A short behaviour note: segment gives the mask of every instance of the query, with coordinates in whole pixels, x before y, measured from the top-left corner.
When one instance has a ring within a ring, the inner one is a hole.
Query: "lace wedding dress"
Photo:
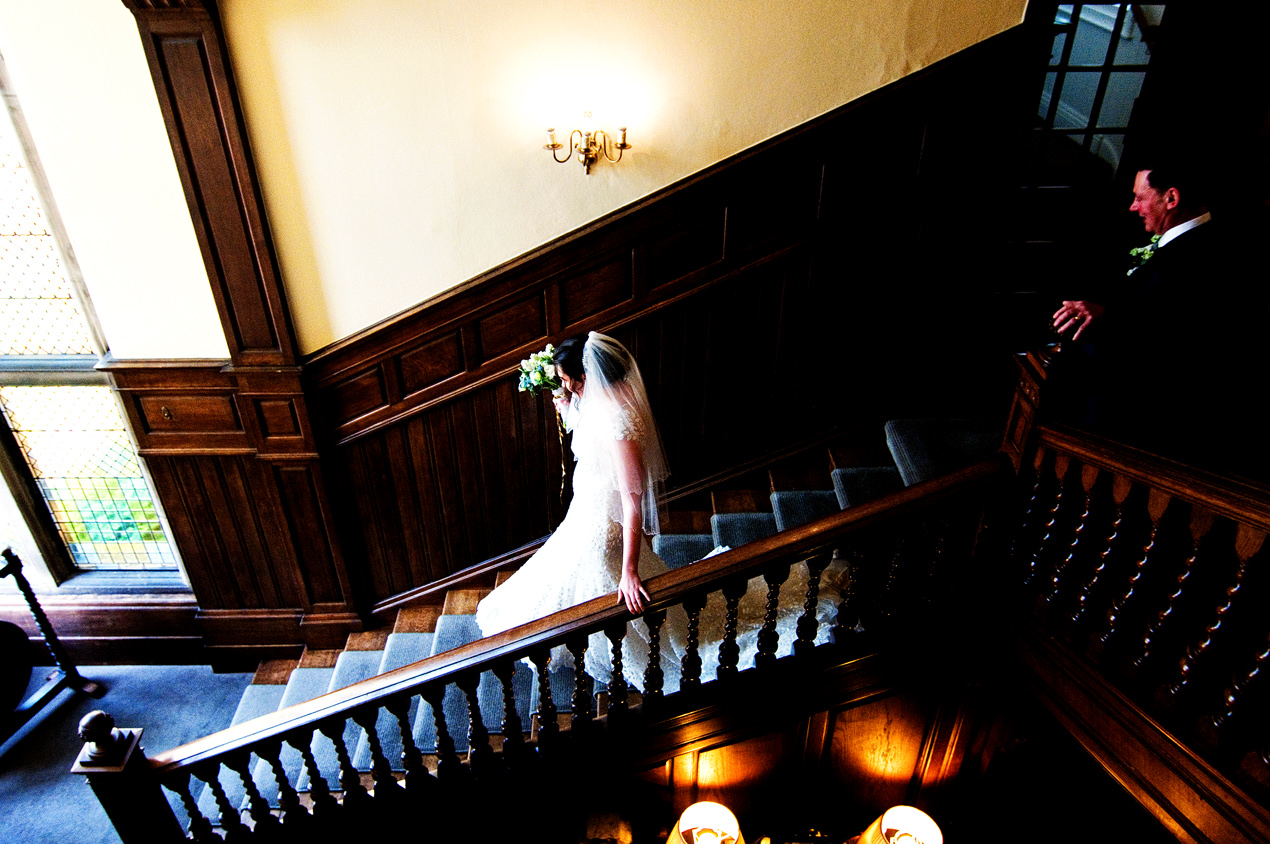
[[[593,403],[580,412],[573,431],[573,448],[577,462],[573,482],[573,497],[565,519],[538,552],[519,570],[477,605],[476,621],[483,635],[489,636],[606,594],[617,604],[623,552],[620,496],[607,455],[613,439],[639,439],[647,435],[638,417],[621,408],[611,409]],[[767,583],[760,577],[753,579],[739,609],[738,640],[741,670],[753,666],[767,599]],[[791,652],[797,620],[802,613],[807,587],[807,569],[801,563],[792,567],[789,579],[781,588],[778,621],[780,657]],[[673,693],[679,686],[680,664],[686,645],[687,618],[681,607],[668,612],[660,637],[665,693]],[[718,664],[718,645],[724,634],[725,604],[721,594],[713,593],[702,613],[699,637],[703,682],[714,678]],[[649,630],[641,619],[630,621],[623,645],[623,673],[631,687],[642,690],[649,652]],[[598,632],[590,637],[585,658],[585,672],[600,683],[609,682],[611,645],[607,637]],[[826,642],[837,599],[834,567],[823,574],[818,614],[820,625],[817,642]],[[642,537],[638,570],[643,581],[669,570]],[[573,666],[573,656],[562,646],[552,651],[551,670]]]
[[[639,440],[647,434],[638,417],[623,408],[592,402],[574,413],[572,444],[577,463],[573,478],[573,497],[564,521],[530,560],[477,605],[476,622],[486,637],[607,594],[617,603],[623,560],[623,534],[621,501],[608,451],[613,440],[623,439]],[[624,676],[641,688],[647,661],[649,632],[644,622],[637,620],[631,623],[623,646]],[[590,636],[586,658],[586,672],[603,683],[609,679],[610,643],[606,636],[598,633]],[[669,570],[642,536],[638,570],[643,581]],[[551,669],[573,666],[573,657],[564,647],[552,651]],[[662,636],[664,668],[670,670],[683,652],[667,653],[667,636]]]
[[[641,496],[645,531],[658,531],[657,487],[665,476],[664,456],[637,366],[617,341],[593,333],[587,343],[588,353],[625,355],[626,377],[616,382],[604,382],[600,366],[588,366],[587,397],[568,406],[574,453],[573,500],[559,527],[520,570],[487,596],[476,608],[476,623],[487,637],[607,594],[620,604],[617,588],[622,574],[622,488]],[[756,576],[740,604],[738,629],[739,669],[752,667],[767,602],[767,583]],[[778,656],[790,654],[809,583],[805,565],[794,565],[780,593]],[[687,615],[680,606],[669,609],[660,633],[664,693],[672,693],[679,688],[679,669],[687,641]],[[719,644],[724,638],[725,606],[723,595],[713,593],[702,610],[699,636],[703,683],[713,679],[719,664]],[[642,618],[629,622],[622,646],[622,673],[632,688],[643,689],[649,651],[649,632]],[[589,637],[584,670],[601,684],[611,679],[611,643],[603,633]],[[816,642],[827,642],[838,595],[833,585],[838,573],[832,566],[823,576],[817,615],[820,623]],[[643,455],[643,477],[623,477],[616,440],[633,440]],[[669,570],[644,536],[640,536],[639,579],[646,581]],[[573,667],[573,655],[562,646],[551,650],[551,671]]]

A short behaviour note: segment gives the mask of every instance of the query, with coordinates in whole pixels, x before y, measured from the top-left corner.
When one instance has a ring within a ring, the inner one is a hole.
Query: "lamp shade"
[[[667,840],[667,844],[745,844],[737,820],[731,811],[721,804],[712,802],[699,802],[689,806],[680,817]]]
[[[896,806],[890,808],[872,823],[859,837],[858,844],[942,844],[942,834],[938,826],[930,816],[918,809],[908,806]]]

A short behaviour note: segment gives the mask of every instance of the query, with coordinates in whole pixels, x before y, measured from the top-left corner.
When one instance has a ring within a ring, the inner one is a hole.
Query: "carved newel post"
[[[152,774],[140,744],[142,729],[136,728],[117,729],[111,716],[99,709],[88,714],[80,721],[78,735],[85,743],[70,772],[87,776],[89,784],[105,810],[123,844],[142,844],[146,842],[183,840],[185,836],[157,780]]]

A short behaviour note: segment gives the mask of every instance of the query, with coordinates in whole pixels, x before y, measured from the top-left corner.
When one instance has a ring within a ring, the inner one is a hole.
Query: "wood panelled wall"
[[[1011,363],[983,311],[1001,285],[991,260],[1011,239],[1006,191],[1012,168],[1001,156],[1027,112],[1014,69],[1026,60],[1028,39],[1007,33],[536,250],[299,362],[213,0],[126,0],[136,16],[230,347],[231,361],[168,363],[124,360],[110,365],[194,587],[201,634],[216,648],[335,643],[372,608],[390,606],[485,560],[512,558],[553,529],[563,515],[560,448],[549,404],[515,392],[513,370],[528,353],[586,329],[612,333],[630,346],[641,365],[665,436],[674,490],[692,489],[770,454],[901,413],[959,412],[999,384],[1003,412],[1013,378]]]
[[[844,841],[862,831],[886,806],[913,804],[933,814],[949,837],[962,829],[981,827],[984,775],[1008,741],[1029,741],[1038,732],[1030,711],[1011,709],[1017,699],[991,684],[983,685],[951,672],[936,682],[915,680],[927,670],[906,659],[872,654],[850,658],[811,674],[793,672],[733,683],[729,694],[703,701],[661,721],[655,719],[609,747],[601,745],[605,757],[623,761],[606,770],[591,770],[574,803],[594,815],[617,814],[629,821],[635,840],[656,838],[665,822],[699,800],[719,802],[733,810],[749,840],[810,841],[809,829],[817,829],[830,841]],[[975,660],[973,653],[964,664],[961,656],[948,655],[962,670]]]
[[[930,145],[966,116],[950,104],[949,92],[969,90],[1020,46],[1004,38],[969,56],[745,155],[516,261],[312,357],[305,366],[306,386],[327,442],[323,454],[336,484],[349,552],[354,548],[370,601],[379,604],[534,541],[552,529],[562,515],[560,461],[549,403],[516,392],[514,372],[519,360],[549,343],[592,329],[614,334],[639,360],[667,447],[672,493],[698,487],[735,469],[857,425],[877,425],[892,415],[977,409],[997,389],[1003,414],[1012,384],[1008,344],[980,326],[998,280],[987,263],[940,265],[957,222],[929,230],[925,194],[937,195],[947,149],[935,154]],[[945,320],[953,302],[976,321],[975,337]],[[992,230],[992,246],[999,250],[1006,230]],[[981,239],[960,249],[990,251]]]

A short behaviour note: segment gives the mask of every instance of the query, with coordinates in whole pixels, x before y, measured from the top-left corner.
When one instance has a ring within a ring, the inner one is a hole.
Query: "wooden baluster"
[[[717,677],[721,680],[733,677],[737,675],[740,650],[738,645],[739,603],[748,590],[748,581],[742,577],[730,581],[724,585],[722,590],[726,604],[725,617],[724,636],[718,647],[718,660]]]
[[[384,754],[377,731],[378,709],[373,707],[356,710],[352,715],[352,720],[363,730],[371,756],[371,773],[374,785],[374,798],[379,807],[398,805],[404,793],[393,772],[389,761]]]
[[[841,600],[836,609],[833,633],[834,644],[840,647],[859,637],[864,630],[859,613],[856,608],[858,573],[861,565],[858,552],[853,548],[848,547],[845,558],[846,563],[840,586]]]
[[[436,781],[424,764],[421,752],[414,741],[412,724],[410,718],[410,708],[412,695],[404,694],[388,699],[385,703],[385,708],[396,718],[403,749],[401,757],[405,771],[405,785],[407,792],[416,796],[435,786]]]
[[[1270,675],[1270,636],[1267,643],[1252,660],[1249,668],[1236,675],[1222,694],[1223,705],[1207,719],[1219,735],[1226,731],[1231,722],[1241,717],[1242,706],[1247,698],[1249,690],[1259,679],[1263,680]],[[1253,712],[1254,716],[1265,714]]]
[[[190,838],[197,844],[223,844],[223,839],[214,833],[211,821],[202,814],[190,786],[190,776],[187,772],[164,785],[177,794],[190,820],[189,826]]]
[[[213,762],[205,766],[196,767],[193,774],[205,783],[212,794],[219,813],[219,823],[225,833],[224,840],[233,844],[237,842],[247,842],[251,840],[250,830],[242,820],[238,808],[232,804],[219,780],[219,765]]]
[[[492,773],[492,765],[494,757],[488,731],[484,724],[478,696],[480,673],[475,671],[460,673],[456,679],[456,683],[465,696],[469,715],[469,763],[473,773],[482,776]]]
[[[1165,629],[1177,615],[1177,608],[1188,581],[1196,568],[1195,564],[1199,556],[1201,543],[1214,524],[1215,517],[1212,512],[1197,505],[1193,505],[1189,526],[1192,543],[1191,551],[1184,563],[1183,571],[1177,576],[1176,587],[1167,599],[1165,605],[1150,624],[1143,638],[1140,650],[1132,660],[1132,665],[1139,670],[1145,668],[1151,659],[1153,650]]]
[[[537,734],[537,743],[539,748],[549,747],[558,736],[559,731],[557,709],[552,698],[549,674],[551,656],[550,649],[543,647],[530,651],[529,655],[536,669],[539,697],[538,710],[536,714],[538,723]]]
[[[780,587],[788,578],[791,566],[787,563],[769,568],[763,575],[768,588],[767,600],[763,625],[758,634],[755,661],[756,667],[761,669],[769,666],[775,662],[779,645],[779,633],[777,627],[780,599]]]
[[[1234,548],[1237,559],[1237,566],[1233,581],[1224,594],[1221,604],[1214,610],[1211,623],[1206,627],[1201,639],[1195,644],[1187,648],[1179,664],[1178,675],[1174,682],[1167,687],[1165,701],[1170,703],[1178,698],[1194,681],[1197,665],[1210,650],[1214,640],[1222,631],[1232,606],[1240,596],[1248,566],[1249,559],[1259,551],[1266,537],[1267,533],[1242,523],[1237,529]]]
[[[690,692],[699,689],[702,665],[699,649],[699,637],[700,615],[706,603],[706,595],[700,594],[685,599],[683,606],[687,614],[686,649],[681,661],[681,679],[680,690]]]
[[[1090,576],[1081,586],[1076,601],[1076,605],[1070,617],[1072,624],[1079,624],[1092,604],[1091,598],[1108,569],[1122,524],[1124,513],[1123,506],[1132,487],[1132,482],[1127,478],[1115,474],[1112,483],[1113,518],[1111,526],[1102,544],[1103,549],[1098,558],[1098,562]]]
[[[475,671],[467,671],[456,675],[455,684],[463,694],[468,714],[468,767],[474,776],[483,777],[493,773],[493,752],[488,731],[484,724],[484,718],[480,705],[478,692],[481,675]]]
[[[1030,555],[1027,549],[1036,524],[1041,517],[1041,494],[1044,487],[1045,474],[1043,470],[1044,461],[1047,453],[1044,447],[1038,447],[1033,457],[1032,472],[1033,481],[1028,503],[1024,509],[1019,529],[1015,532],[1009,556],[1011,560],[1019,561],[1026,555],[1030,559]],[[1030,561],[1022,581],[1026,584],[1031,578]]]
[[[361,783],[360,775],[352,763],[343,736],[346,725],[345,720],[339,716],[318,723],[318,731],[330,740],[336,753],[339,773],[338,779],[343,795],[341,802],[346,817],[352,828],[356,829],[371,817],[371,797]]]
[[[1084,493],[1082,511],[1077,520],[1066,557],[1056,566],[1052,576],[1042,593],[1043,600],[1049,605],[1053,604],[1065,582],[1065,575],[1078,555],[1083,551],[1081,541],[1093,507],[1093,491],[1099,472],[1097,466],[1083,465],[1080,474],[1080,483]]]
[[[663,696],[664,673],[661,664],[661,628],[667,615],[664,610],[650,610],[645,613],[643,618],[649,632],[649,656],[644,678],[644,689],[642,699],[645,712],[654,709],[662,702]]]
[[[279,791],[279,807],[283,814],[281,823],[288,831],[288,837],[297,840],[308,838],[312,830],[312,817],[301,801],[299,795],[288,779],[281,758],[282,744],[281,740],[265,741],[257,747],[255,752],[269,767]]]
[[[239,751],[228,754],[223,761],[225,766],[237,774],[244,788],[246,809],[251,819],[254,833],[266,840],[277,835],[279,824],[278,818],[272,814],[268,802],[261,794],[252,776],[250,751]]]
[[[574,659],[574,687],[571,702],[571,730],[581,733],[592,723],[594,715],[592,685],[591,677],[587,674],[585,664],[585,655],[588,648],[588,639],[586,635],[578,634],[566,640],[566,647]]]
[[[520,764],[523,760],[525,747],[522,722],[518,712],[513,680],[516,663],[513,659],[504,659],[496,663],[491,669],[500,683],[503,701],[503,718],[501,724],[501,730],[503,738],[502,751],[504,762],[510,767]]]
[[[815,640],[819,627],[817,616],[820,582],[823,573],[831,561],[831,553],[822,553],[809,558],[806,562],[808,569],[808,586],[804,601],[804,611],[798,620],[796,626],[797,637],[793,647],[795,656],[804,656],[811,653],[815,647]]]
[[[894,546],[890,552],[887,564],[885,577],[878,600],[879,610],[879,626],[885,628],[889,625],[897,607],[902,605],[903,599],[900,593],[900,573],[909,548],[910,536],[907,529],[901,527],[901,532],[894,539]],[[905,527],[911,529],[911,525]]]
[[[1137,596],[1137,588],[1148,567],[1158,534],[1163,515],[1172,498],[1167,493],[1154,488],[1149,491],[1147,506],[1150,523],[1150,531],[1133,572],[1124,590],[1113,602],[1107,614],[1104,629],[1095,641],[1095,656],[1117,635],[1126,610]]]
[[[930,540],[930,549],[926,556],[929,561],[922,581],[920,595],[916,597],[921,603],[928,606],[936,600],[940,579],[940,574],[944,567],[947,554],[948,537],[952,530],[952,520],[945,517],[936,520],[933,528],[928,524],[922,527],[927,534],[926,539]],[[933,531],[933,537],[929,534]]]
[[[629,686],[624,674],[624,657],[622,649],[622,641],[626,634],[626,621],[620,620],[605,627],[604,632],[610,643],[611,659],[611,677],[609,685],[609,695],[608,714],[610,723],[620,719],[627,713]]]
[[[320,770],[312,751],[312,745],[314,734],[310,728],[286,736],[285,741],[299,752],[301,756],[303,770],[307,773],[309,781],[309,793],[313,806],[313,815],[318,824],[324,828],[329,828],[333,825],[338,827],[340,815],[338,802],[329,789],[329,785]],[[285,772],[281,777],[285,779]]]
[[[1051,554],[1051,544],[1056,541],[1057,526],[1065,501],[1068,468],[1070,464],[1070,456],[1058,452],[1054,458],[1053,466],[1056,482],[1055,495],[1039,540],[1029,562],[1025,586],[1034,586],[1042,581],[1046,558]]]
[[[450,736],[443,709],[445,690],[445,683],[437,682],[426,686],[422,692],[423,698],[428,702],[432,709],[437,738],[438,777],[443,783],[464,776],[466,770],[457,755],[452,737]]]

